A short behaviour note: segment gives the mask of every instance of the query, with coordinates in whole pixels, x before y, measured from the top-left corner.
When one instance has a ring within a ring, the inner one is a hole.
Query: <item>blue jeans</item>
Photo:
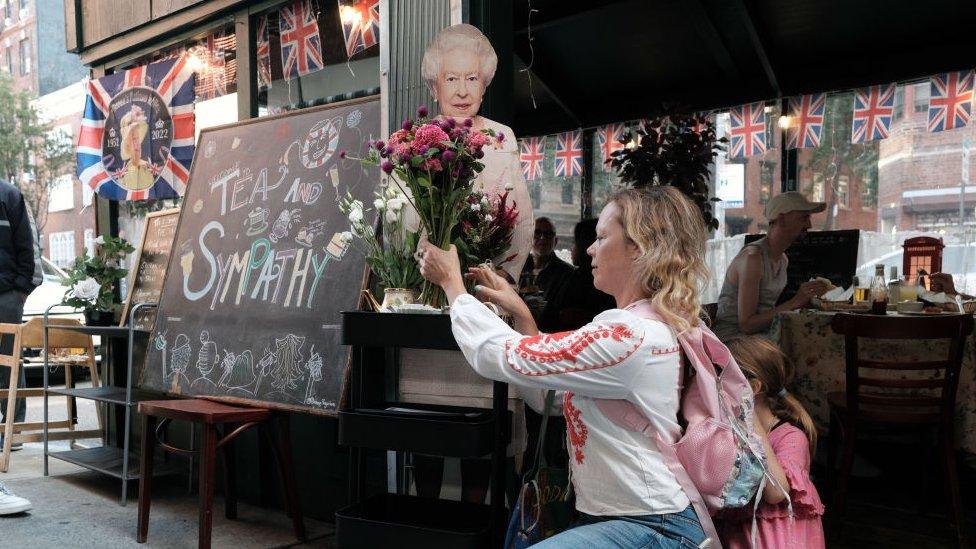
[[[601,549],[608,548],[631,549],[695,549],[706,537],[692,506],[678,513],[658,515],[630,516],[594,516],[582,514],[574,527],[533,546],[538,549]]]

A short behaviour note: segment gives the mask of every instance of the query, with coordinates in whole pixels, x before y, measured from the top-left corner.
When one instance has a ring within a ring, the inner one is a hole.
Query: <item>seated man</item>
[[[575,268],[556,256],[554,249],[558,241],[553,223],[548,217],[540,217],[535,220],[533,247],[530,255],[522,271],[520,287],[535,286],[543,294],[546,304],[538,319],[538,327],[545,331],[553,331],[558,322],[558,316],[557,301],[564,285]]]
[[[589,323],[597,314],[616,307],[614,299],[593,286],[592,259],[586,252],[596,239],[596,219],[589,219],[578,222],[574,229],[574,241],[572,249],[573,262],[576,268],[570,275],[556,302],[558,314],[558,325],[554,331],[575,330]]]
[[[812,298],[821,295],[827,288],[823,281],[814,281],[803,283],[795,296],[780,305],[776,305],[787,282],[787,271],[788,261],[784,251],[811,227],[811,214],[824,211],[826,205],[821,202],[809,202],[800,192],[790,191],[772,197],[765,207],[765,216],[770,224],[766,237],[744,246],[730,264],[719,296],[716,318],[712,329],[719,338],[726,340],[767,331],[777,313],[798,309],[808,304]]]

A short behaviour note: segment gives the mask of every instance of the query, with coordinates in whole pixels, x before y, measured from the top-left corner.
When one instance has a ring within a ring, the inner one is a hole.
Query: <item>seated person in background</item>
[[[538,318],[539,327],[544,331],[553,331],[558,321],[558,310],[555,303],[575,267],[557,257],[553,250],[558,242],[553,222],[548,217],[537,217],[535,223],[533,246],[530,255],[523,268],[520,287],[535,286],[542,293],[546,303]]]
[[[957,291],[954,286],[954,282],[951,274],[945,273],[936,273],[931,275],[930,276],[930,290],[933,292],[943,292],[950,296],[959,295],[959,297],[965,300],[971,300],[975,297]]]
[[[769,230],[765,237],[743,247],[730,264],[718,300],[716,319],[712,328],[715,334],[724,341],[750,334],[756,334],[768,330],[777,313],[801,308],[807,305],[813,297],[819,296],[827,290],[826,284],[820,280],[803,283],[795,296],[780,305],[776,304],[787,282],[787,271],[788,261],[785,252],[793,242],[811,227],[811,214],[824,211],[826,205],[821,202],[810,202],[800,192],[790,191],[772,197],[766,205],[764,212],[769,224]]]
[[[575,330],[587,324],[599,313],[614,308],[615,304],[612,297],[594,287],[592,268],[592,259],[585,251],[596,241],[596,219],[588,219],[577,223],[574,229],[574,241],[572,249],[573,264],[577,267],[570,275],[556,302],[556,308],[558,312],[558,331]]]

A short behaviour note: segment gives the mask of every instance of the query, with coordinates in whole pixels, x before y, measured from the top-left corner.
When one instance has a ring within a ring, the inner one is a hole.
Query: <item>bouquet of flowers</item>
[[[380,280],[383,287],[387,289],[397,288],[410,289],[418,288],[423,281],[419,268],[413,256],[418,244],[418,235],[405,227],[404,218],[406,199],[396,187],[390,186],[376,194],[372,209],[365,209],[362,201],[354,200],[349,193],[339,204],[340,210],[348,216],[351,230],[341,234],[344,243],[354,242],[357,237],[362,244],[362,251],[371,269]],[[380,219],[381,234],[377,234],[373,222],[366,220],[366,212],[375,211]]]
[[[467,206],[460,218],[458,228],[458,236],[455,241],[462,259],[469,266],[478,265],[503,256],[496,267],[514,259],[516,254],[505,256],[510,248],[518,218],[519,212],[515,203],[508,200],[509,193],[507,189],[503,194],[490,198],[482,192],[472,192],[467,201]]]
[[[388,143],[374,141],[364,162],[378,164],[385,173],[391,175],[419,216],[421,228],[430,242],[444,249],[449,247],[454,237],[454,230],[468,205],[474,180],[484,167],[479,160],[484,157],[483,147],[502,141],[505,137],[490,130],[472,130],[472,122],[469,118],[460,123],[451,118],[429,119],[426,107],[421,106],[417,112],[418,120],[404,120],[400,128],[391,135]],[[445,302],[441,289],[424,281],[421,301],[438,308]]]
[[[69,287],[62,298],[62,304],[85,310],[88,315],[96,313],[113,313],[120,308],[114,289],[117,283],[127,275],[127,269],[121,267],[121,262],[126,255],[134,251],[134,247],[124,239],[117,237],[108,237],[100,236],[95,240],[96,252],[94,257],[89,257],[86,249],[75,261],[74,265],[61,284]]]

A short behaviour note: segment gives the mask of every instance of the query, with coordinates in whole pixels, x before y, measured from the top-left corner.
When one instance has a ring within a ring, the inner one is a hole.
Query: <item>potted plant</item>
[[[672,109],[667,114],[644,120],[635,128],[625,133],[621,140],[625,147],[612,153],[610,162],[624,183],[636,188],[658,185],[668,185],[676,187],[693,200],[701,210],[706,225],[712,229],[718,229],[718,221],[713,214],[712,203],[720,200],[709,196],[710,167],[718,153],[725,150],[726,138],[716,139],[715,124],[705,114],[688,114]]]
[[[388,311],[390,307],[416,302],[423,279],[413,255],[417,247],[418,239],[417,233],[406,228],[404,218],[408,203],[406,197],[393,184],[376,193],[372,208],[364,208],[362,201],[354,200],[350,194],[339,202],[339,209],[349,217],[351,231],[342,232],[341,237],[345,243],[360,242],[362,252],[371,270],[379,279],[384,291],[383,308]],[[374,229],[375,223],[367,218],[367,214],[374,210],[379,218],[380,234]]]
[[[121,267],[121,262],[126,255],[134,251],[134,247],[124,239],[117,237],[108,237],[100,236],[95,240],[96,252],[95,257],[90,257],[86,249],[77,259],[62,284],[68,287],[62,300],[63,304],[84,310],[87,325],[107,326],[115,323],[115,313],[120,307],[115,290],[119,281],[127,275],[127,269]]]

